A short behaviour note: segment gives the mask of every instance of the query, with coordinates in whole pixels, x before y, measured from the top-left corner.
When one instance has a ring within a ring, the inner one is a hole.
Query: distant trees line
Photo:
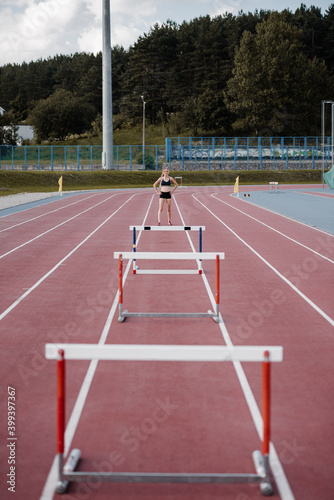
[[[334,3],[322,14],[320,8],[313,6],[309,8],[302,4],[294,13],[288,10],[281,12],[261,10],[246,14],[241,11],[237,16],[228,13],[216,17],[204,16],[179,25],[169,20],[161,26],[155,25],[127,50],[115,45],[112,50],[112,72],[114,128],[130,127],[142,120],[142,104],[141,95],[145,95],[147,120],[151,123],[164,123],[168,132],[175,135],[187,129],[191,135],[206,134],[237,136],[246,135],[319,135],[321,126],[321,99],[334,100]],[[70,134],[81,133],[90,129],[99,131],[102,109],[102,54],[77,53],[73,55],[60,55],[44,60],[20,64],[8,64],[0,68],[0,104],[7,112],[0,120],[0,125],[26,121],[34,126],[39,141],[56,137],[62,140]],[[4,141],[0,133],[0,143]]]

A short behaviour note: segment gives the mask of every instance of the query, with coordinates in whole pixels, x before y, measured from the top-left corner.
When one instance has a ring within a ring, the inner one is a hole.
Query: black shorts
[[[160,192],[160,198],[165,199],[171,199],[171,193],[169,192]]]

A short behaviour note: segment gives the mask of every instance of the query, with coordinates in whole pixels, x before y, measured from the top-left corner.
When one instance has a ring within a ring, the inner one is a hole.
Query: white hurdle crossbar
[[[130,230],[132,230],[133,234],[133,252],[136,252],[137,247],[136,240],[136,231],[199,231],[199,252],[202,252],[202,233],[205,229],[205,226],[157,226],[143,225],[141,226],[130,226]],[[133,274],[202,274],[202,261],[203,260],[199,259],[198,266],[198,270],[173,270],[175,271],[167,270],[144,270],[140,269],[136,264],[136,257],[133,260]]]
[[[273,493],[269,468],[270,426],[271,376],[271,362],[281,362],[283,358],[283,348],[279,346],[245,346],[229,347],[217,345],[212,346],[206,345],[107,345],[85,344],[46,344],[45,349],[46,359],[57,360],[57,442],[58,476],[56,493],[64,494],[70,482],[74,481],[79,482],[97,480],[101,482],[154,483],[258,483],[263,495],[268,496]],[[64,466],[65,434],[65,388],[65,360],[94,360],[121,361],[189,361],[200,362],[249,361],[262,362],[262,413],[263,417],[262,452],[257,450],[252,453],[256,473],[199,473],[101,472],[75,472],[81,453],[79,449],[72,450]]]
[[[123,322],[128,317],[180,317],[196,318],[211,317],[215,322],[219,323],[220,321],[219,309],[220,297],[220,260],[225,258],[225,253],[205,252],[136,252],[136,259],[160,260],[164,259],[173,260],[191,260],[199,258],[216,261],[216,276],[215,311],[208,311],[205,313],[146,313],[137,312],[139,313],[128,312],[127,310],[123,311],[123,258],[128,259],[133,259],[133,252],[114,252],[114,258],[118,258],[119,262],[119,314],[118,321]]]

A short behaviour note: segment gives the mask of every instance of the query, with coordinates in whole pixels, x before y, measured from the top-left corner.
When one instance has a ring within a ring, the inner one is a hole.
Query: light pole
[[[103,90],[102,88],[103,96],[103,142],[102,165],[102,169],[113,169],[113,127],[112,104],[112,80],[111,76],[112,72],[111,65],[111,36],[110,29],[111,31],[110,14],[110,0],[103,0],[103,48],[102,52],[103,56]]]
[[[144,95],[141,95],[141,97],[143,104],[143,142],[143,170],[145,170],[145,106],[146,104],[144,99]]]

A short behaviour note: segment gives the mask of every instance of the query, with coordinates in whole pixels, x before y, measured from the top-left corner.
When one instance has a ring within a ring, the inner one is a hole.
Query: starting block
[[[123,312],[123,258],[130,259],[134,259],[134,252],[114,252],[114,258],[119,258],[119,316],[118,321],[123,322],[126,317],[186,317],[197,318],[210,317],[218,323],[220,322],[219,307],[219,297],[220,293],[219,288],[220,272],[219,259],[225,259],[225,253],[201,252],[198,253],[194,252],[135,252],[136,259],[157,260],[167,259],[170,260],[198,260],[199,258],[203,259],[216,260],[216,292],[215,297],[216,303],[215,312],[209,311],[205,313],[151,313],[131,313],[126,310]],[[176,272],[174,271],[166,271],[171,274]]]
[[[70,482],[89,482],[95,480],[101,482],[152,483],[256,483],[260,485],[261,493],[266,496],[272,495],[273,489],[270,478],[269,461],[270,433],[271,429],[270,414],[271,389],[270,384],[271,372],[271,362],[279,362],[283,360],[283,348],[279,346],[252,346],[228,347],[217,345],[212,346],[206,345],[199,346],[189,345],[107,345],[81,344],[46,344],[45,349],[46,359],[57,360],[57,442],[58,476],[56,492],[60,494],[64,494]],[[254,451],[252,455],[256,473],[201,473],[117,472],[75,472],[81,453],[79,449],[72,450],[64,466],[65,434],[65,361],[70,360],[94,360],[168,361],[205,361],[217,362],[230,361],[234,362],[255,361],[262,362],[262,415],[263,421],[262,444],[262,452],[258,450]]]
[[[136,252],[136,231],[199,231],[199,252],[202,252],[202,233],[205,229],[205,227],[199,226],[130,226],[130,228],[133,232],[133,252]],[[198,266],[198,270],[177,270],[173,271],[167,270],[144,270],[140,269],[136,264],[136,258],[133,258],[133,274],[202,274],[202,261],[203,260],[199,259]]]
[[[275,187],[275,191],[277,194],[278,186],[278,182],[269,182],[270,190],[270,191],[274,190]]]

